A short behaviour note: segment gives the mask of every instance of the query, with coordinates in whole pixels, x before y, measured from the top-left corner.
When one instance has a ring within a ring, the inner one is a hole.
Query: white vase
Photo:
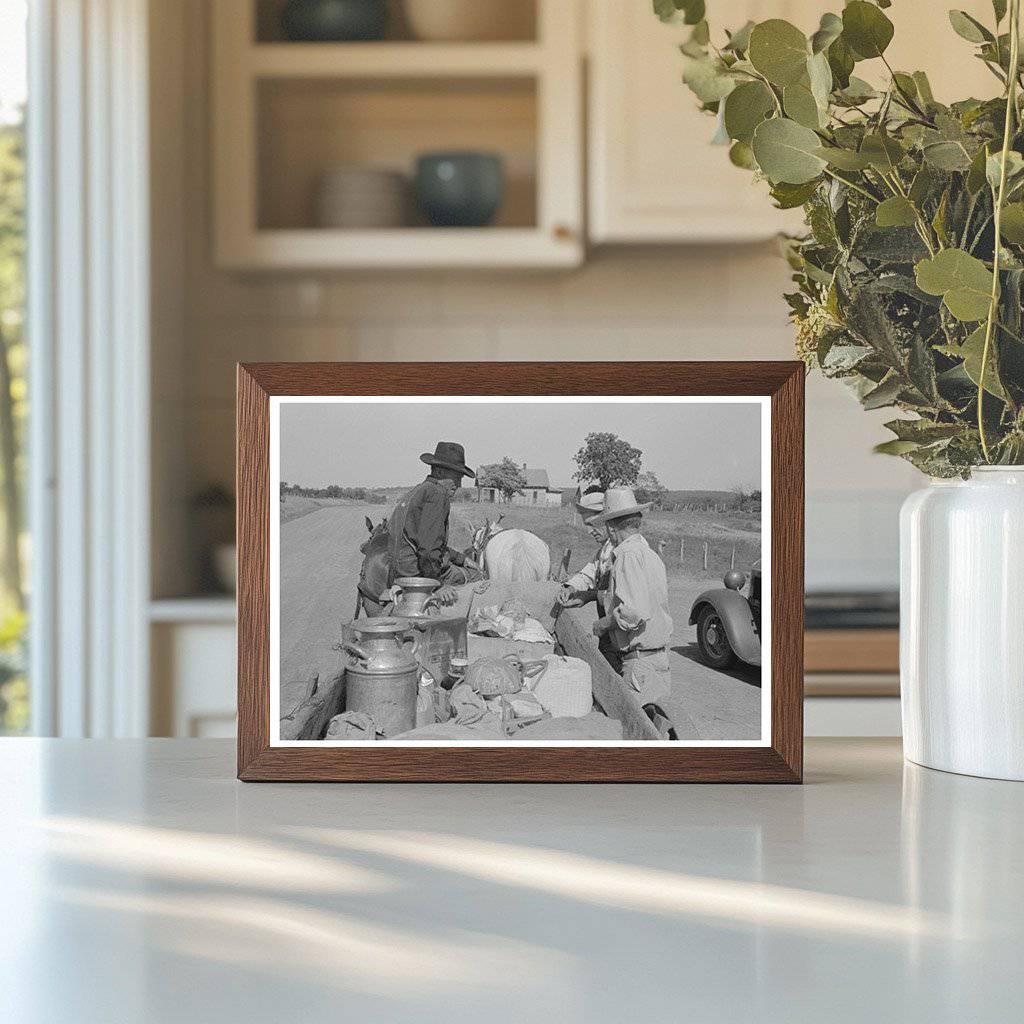
[[[901,591],[900,664],[904,751],[907,758],[924,766],[964,774],[1024,781],[1024,467],[976,467],[970,480],[938,481],[908,497],[901,511]]]

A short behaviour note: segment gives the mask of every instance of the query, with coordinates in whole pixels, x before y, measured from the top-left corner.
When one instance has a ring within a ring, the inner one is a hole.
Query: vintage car
[[[732,570],[723,577],[724,587],[707,590],[699,595],[692,606],[689,622],[697,627],[697,639],[702,658],[710,666],[717,669],[727,669],[739,660],[758,667],[761,663],[761,575],[760,562],[756,562],[749,576],[739,570]]]

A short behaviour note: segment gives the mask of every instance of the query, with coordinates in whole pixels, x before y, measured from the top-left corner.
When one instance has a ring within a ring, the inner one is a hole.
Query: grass
[[[760,517],[757,513],[733,511],[720,513],[654,511],[644,516],[643,534],[655,550],[661,541],[666,542],[662,554],[669,576],[694,579],[717,578],[730,568],[734,549],[736,569],[748,570],[761,556]],[[470,544],[471,526],[481,526],[485,517],[493,518],[498,510],[506,512],[503,526],[529,530],[545,540],[551,549],[553,563],[560,561],[565,548],[571,549],[570,571],[575,571],[593,557],[597,545],[577,519],[574,523],[568,507],[544,509],[527,506],[456,504],[453,508],[450,536],[452,546],[462,548]],[[708,569],[704,569],[704,542],[708,543]],[[683,556],[680,560],[680,539],[683,539]]]

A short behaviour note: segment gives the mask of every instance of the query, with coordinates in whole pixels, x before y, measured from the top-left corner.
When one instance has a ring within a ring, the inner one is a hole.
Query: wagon
[[[556,600],[559,584],[555,582],[490,582],[483,594],[474,593],[474,584],[459,588],[459,601],[451,611],[462,616],[483,605],[500,604],[512,597],[522,598],[532,617],[537,618],[554,637],[555,644],[538,644],[469,635],[467,639],[467,654],[470,661],[483,657],[498,657],[507,653],[517,653],[525,660],[535,660],[554,651],[585,660],[591,668],[595,710],[621,723],[623,740],[660,740],[668,736],[658,729],[644,711],[635,693],[612,668],[599,650],[591,629],[597,617],[593,605],[570,609],[560,608]],[[307,685],[305,697],[280,720],[282,740],[324,738],[330,718],[344,708],[344,657],[339,654],[336,658],[326,659],[320,671]]]

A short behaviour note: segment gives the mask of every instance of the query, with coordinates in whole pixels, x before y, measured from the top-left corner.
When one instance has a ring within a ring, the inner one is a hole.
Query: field
[[[302,517],[326,507],[358,505],[362,507],[364,503],[346,499],[316,498],[293,494],[289,494],[280,499],[281,523],[286,523]],[[373,518],[377,518],[387,506],[372,506],[379,511]]]
[[[724,512],[656,511],[644,515],[643,532],[648,541],[656,550],[663,541],[662,557],[670,578],[705,579],[719,578],[734,564],[737,569],[748,571],[761,556],[760,517],[758,513],[732,510]],[[468,545],[472,526],[480,526],[487,517],[493,518],[501,511],[505,512],[503,527],[521,528],[534,532],[550,545],[553,563],[560,561],[565,548],[571,549],[570,571],[574,571],[591,559],[597,545],[569,507],[547,509],[508,505],[453,504],[450,543],[457,548]],[[704,544],[708,546],[707,568],[704,564]],[[682,540],[682,560],[679,554]]]

